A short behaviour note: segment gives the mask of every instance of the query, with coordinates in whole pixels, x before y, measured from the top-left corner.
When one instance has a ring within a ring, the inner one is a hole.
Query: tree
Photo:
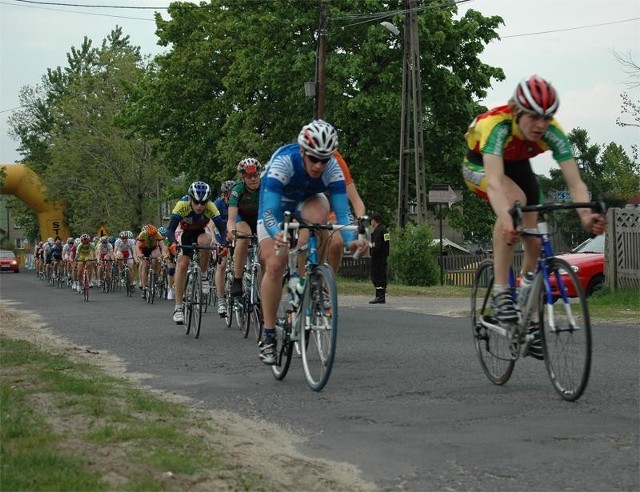
[[[19,114],[12,123],[16,134],[20,136],[28,162],[41,176],[51,200],[68,203],[67,219],[72,231],[93,233],[102,224],[115,231],[126,229],[136,230],[144,223],[157,219],[158,183],[166,179],[163,170],[152,157],[151,144],[117,125],[117,118],[129,98],[129,88],[135,86],[145,73],[139,49],[130,45],[128,37],[117,26],[103,42],[100,48],[93,48],[91,41],[85,38],[80,49],[72,48],[68,58],[69,66],[64,69],[49,70],[42,87],[24,90],[26,109]]]
[[[250,154],[265,162],[276,148],[294,140],[302,125],[311,120],[313,101],[303,95],[304,82],[314,79],[318,11],[307,2],[238,0],[232,3],[214,0],[208,4],[173,3],[168,11],[170,21],[157,14],[159,43],[171,49],[155,59],[157,65],[131,103],[127,114],[129,124],[148,136],[161,135],[161,151],[174,172],[217,182],[235,175],[235,163]],[[341,148],[368,207],[389,215],[396,207],[402,68],[402,45],[377,23],[383,15],[401,24],[404,2],[397,0],[382,5],[376,0],[338,0],[329,3],[328,53],[326,60],[326,119],[338,128]],[[472,100],[484,97],[492,79],[502,80],[503,71],[483,64],[478,57],[487,43],[496,38],[500,17],[487,18],[471,10],[462,19],[454,20],[455,7],[427,1],[421,8],[419,21],[422,41],[425,124],[428,130],[424,143],[431,174],[441,179],[457,169],[463,150],[462,135],[476,107]]]

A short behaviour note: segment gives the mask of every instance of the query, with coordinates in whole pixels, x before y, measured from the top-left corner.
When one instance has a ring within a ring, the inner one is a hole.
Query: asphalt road
[[[55,334],[97,351],[107,350],[125,360],[128,371],[149,375],[143,382],[158,389],[188,396],[206,408],[232,411],[244,417],[265,419],[306,437],[299,449],[307,455],[351,463],[361,469],[363,479],[375,482],[382,490],[640,490],[640,333],[638,324],[595,324],[593,368],[589,386],[578,403],[564,402],[553,390],[542,362],[526,359],[519,361],[510,382],[501,388],[490,384],[475,358],[468,318],[430,314],[463,311],[459,299],[441,300],[388,298],[388,304],[371,306],[362,298],[346,296],[341,299],[338,346],[334,370],[325,390],[319,393],[308,390],[299,360],[294,360],[287,378],[279,383],[258,360],[256,343],[241,337],[236,329],[227,329],[217,315],[206,313],[200,340],[184,334],[183,328],[171,322],[172,303],[165,301],[148,306],[140,297],[127,298],[122,294],[93,292],[89,304],[69,290],[56,290],[37,280],[32,273],[0,274],[0,298],[18,303],[14,307],[33,310],[44,316]]]

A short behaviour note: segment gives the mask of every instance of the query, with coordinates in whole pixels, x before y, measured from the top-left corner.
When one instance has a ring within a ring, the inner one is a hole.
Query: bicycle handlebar
[[[322,224],[317,223],[313,224],[308,224],[297,222],[291,222],[292,218],[292,213],[288,211],[284,213],[284,217],[282,225],[283,231],[283,237],[287,237],[289,230],[304,229],[339,231],[357,231],[358,235],[358,241],[364,241],[366,238],[366,224],[369,220],[369,216],[362,216],[357,218],[357,224],[343,225],[330,223]],[[354,259],[358,259],[360,255],[357,249],[353,256]]]
[[[195,244],[189,245],[178,245],[177,247],[180,249],[192,249],[197,250],[195,249],[210,250],[216,250],[218,246],[201,246],[194,243]]]
[[[542,213],[554,210],[574,209],[583,208],[589,208],[595,213],[606,214],[606,205],[602,199],[590,202],[582,202],[562,203],[550,202],[534,205],[528,205],[522,206],[519,201],[515,201],[514,206],[508,211],[513,220],[513,224],[515,228],[519,227],[522,223],[522,213],[529,212],[540,212]]]

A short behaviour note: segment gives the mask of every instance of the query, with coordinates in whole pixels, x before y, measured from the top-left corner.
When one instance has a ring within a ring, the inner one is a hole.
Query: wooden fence
[[[607,214],[607,235],[605,259],[605,283],[612,290],[624,288],[640,289],[640,208],[611,208]]]
[[[608,211],[607,220],[607,235],[605,257],[605,283],[612,290],[623,288],[640,289],[640,208],[613,208]],[[473,255],[461,254],[450,254],[442,258],[445,285],[472,286],[476,268],[483,259],[492,258],[490,254]],[[339,276],[355,279],[366,280],[370,278],[370,258],[366,257],[355,261],[350,257],[344,256]],[[516,252],[514,256],[514,270],[519,273],[522,262],[523,252]],[[554,250],[557,254],[561,251],[554,246]],[[390,281],[393,277],[393,271],[390,271]]]

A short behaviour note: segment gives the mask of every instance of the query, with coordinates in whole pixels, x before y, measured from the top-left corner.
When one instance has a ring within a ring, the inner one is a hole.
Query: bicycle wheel
[[[83,294],[83,298],[85,302],[88,302],[89,298],[89,293],[90,287],[89,283],[88,274],[86,270],[87,266],[85,266],[85,270],[83,272],[83,288],[82,286]]]
[[[200,334],[202,314],[203,305],[204,299],[203,300],[202,284],[199,278],[199,274],[195,276],[195,280],[193,288],[193,293],[191,309],[191,314],[193,318],[193,323],[194,337],[198,338]]]
[[[291,328],[291,317],[285,315],[285,317],[279,317],[276,323],[276,335],[277,347],[276,360],[275,364],[271,365],[271,369],[274,376],[277,380],[283,380],[287,374],[290,367],[293,349],[293,343],[290,339]]]
[[[187,335],[190,333],[192,324],[192,305],[194,286],[195,285],[194,280],[195,276],[191,270],[187,274],[186,285],[183,303],[184,307],[185,327],[185,332]]]
[[[125,289],[125,293],[127,297],[131,297],[133,293],[132,284],[131,286],[130,272],[128,268],[123,269],[123,277]]]
[[[225,317],[225,323],[228,329],[232,326],[234,312],[235,311],[234,306],[235,299],[231,295],[231,288],[233,280],[233,271],[227,273],[225,281],[225,298],[227,307]]]
[[[156,274],[150,263],[149,268],[147,284],[147,302],[153,304],[155,299],[156,293]]]
[[[488,259],[481,262],[476,272],[472,289],[471,308],[472,331],[476,353],[483,371],[490,381],[497,385],[503,385],[508,381],[512,374],[515,362],[511,354],[510,346],[511,342],[509,338],[501,335],[483,324],[483,320],[495,324],[499,323],[493,317],[491,303],[494,280],[493,261]]]
[[[305,375],[308,383],[312,390],[319,391],[325,386],[330,376],[335,356],[338,324],[337,288],[332,270],[326,264],[315,267],[309,278],[305,287],[300,311],[302,318],[301,323],[300,344],[302,361]]]
[[[548,262],[550,275],[555,277],[559,292],[556,303],[552,294],[543,290],[540,305],[541,336],[546,369],[553,386],[563,399],[574,402],[581,396],[587,386],[591,366],[592,344],[590,320],[586,298],[580,283],[575,273],[567,262],[558,258],[550,258]],[[577,296],[572,298],[568,297],[567,292],[575,292]]]

